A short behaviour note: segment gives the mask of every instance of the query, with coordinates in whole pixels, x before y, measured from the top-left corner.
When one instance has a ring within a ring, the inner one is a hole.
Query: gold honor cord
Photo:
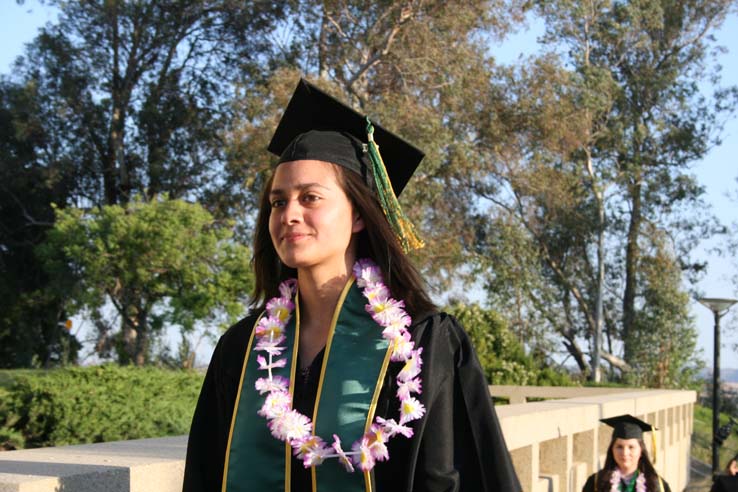
[[[652,439],[652,446],[653,464],[657,464],[657,451],[658,453],[657,446],[656,429],[653,425],[652,428],[652,433],[651,431]]]
[[[423,248],[424,244],[417,234],[413,224],[403,211],[389,179],[386,168],[373,137],[374,128],[368,116],[366,129],[368,140],[368,150],[377,189],[377,193],[385,216],[406,253],[412,250]]]
[[[393,346],[391,343],[387,348],[386,354],[380,370],[376,384],[374,393],[367,416],[365,428],[365,433],[369,431],[373,423],[376,411],[378,401],[383,385],[385,376],[390,362],[393,350]],[[372,471],[368,471],[364,472],[366,492],[373,492],[372,481]]]
[[[288,389],[291,401],[294,396],[294,392],[299,345],[300,333],[300,323],[299,290],[295,295],[294,301],[295,307],[295,340],[293,348],[291,366],[290,365],[289,389]],[[285,442],[285,491],[288,492],[291,490],[291,470],[292,448],[289,442]]]

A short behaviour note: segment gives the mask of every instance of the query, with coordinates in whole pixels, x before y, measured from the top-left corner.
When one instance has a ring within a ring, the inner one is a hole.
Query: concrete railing
[[[599,419],[625,414],[634,415],[656,426],[656,469],[670,485],[672,491],[682,491],[689,481],[691,435],[693,426],[693,407],[697,395],[694,391],[635,390],[604,388],[560,388],[491,386],[490,390],[493,396],[507,398],[511,401],[520,401],[525,398],[562,398],[543,401],[496,406],[497,412],[517,473],[526,492],[580,492],[588,476],[602,466],[611,436],[611,428],[600,423]],[[646,443],[650,453],[650,436],[646,435]]]
[[[675,492],[684,489],[689,478],[689,454],[695,393],[687,391],[630,391],[595,388],[553,388],[492,386],[490,390],[494,396],[521,402],[524,398],[562,398],[540,402],[496,406],[500,422],[517,471],[526,492],[579,492],[586,478],[604,462],[604,456],[611,434],[609,428],[600,425],[599,419],[626,413],[641,417],[658,427],[658,460],[656,466]],[[181,490],[187,436],[0,452],[0,492],[173,492]]]

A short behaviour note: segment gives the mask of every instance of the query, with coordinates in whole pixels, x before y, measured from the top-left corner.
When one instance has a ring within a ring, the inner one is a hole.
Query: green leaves
[[[571,380],[564,374],[545,366],[544,360],[536,360],[525,354],[522,341],[509,329],[507,324],[497,312],[483,308],[477,304],[454,303],[447,308],[449,313],[455,316],[468,334],[487,378],[488,384],[531,385],[557,385],[562,386],[571,384]]]
[[[76,313],[86,309],[101,312],[106,303],[111,302],[121,320],[122,331],[135,331],[138,340],[157,334],[151,330],[166,324],[179,326],[190,332],[198,321],[226,325],[242,314],[246,294],[252,286],[252,277],[248,263],[250,254],[246,248],[233,241],[229,225],[219,223],[200,205],[159,197],[150,202],[135,200],[126,208],[115,205],[87,211],[76,209],[58,209],[55,226],[49,233],[47,241],[39,249],[39,255],[43,258],[55,289],[66,294],[71,312]],[[151,359],[150,345],[130,342],[125,349],[127,357],[138,364]],[[126,360],[122,353],[118,360]]]
[[[152,368],[139,368],[103,366],[19,373],[7,372],[13,381],[0,388],[0,445],[6,443],[19,447],[36,447],[112,441],[187,434],[204,375],[194,371],[175,371]]]

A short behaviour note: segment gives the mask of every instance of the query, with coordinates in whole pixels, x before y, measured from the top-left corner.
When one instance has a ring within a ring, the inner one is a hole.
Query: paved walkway
[[[709,492],[712,483],[711,474],[711,466],[693,458],[690,460],[690,481],[688,485],[684,490],[684,492]]]

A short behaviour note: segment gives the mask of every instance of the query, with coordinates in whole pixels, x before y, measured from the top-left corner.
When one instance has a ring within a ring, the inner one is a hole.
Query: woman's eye
[[[274,208],[279,208],[285,205],[285,200],[281,199],[276,199],[271,201],[271,207]]]
[[[320,196],[313,194],[307,194],[303,196],[303,201],[308,202],[310,203],[319,201],[320,200]]]

